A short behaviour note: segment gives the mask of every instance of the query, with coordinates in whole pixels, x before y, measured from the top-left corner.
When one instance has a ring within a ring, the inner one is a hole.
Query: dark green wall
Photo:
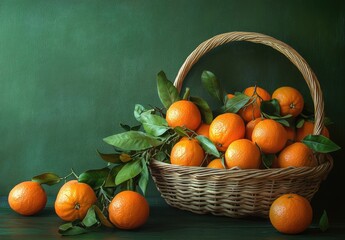
[[[6,195],[13,185],[45,171],[52,171],[64,176],[72,168],[78,173],[88,169],[103,167],[105,163],[98,157],[96,150],[112,151],[101,139],[120,131],[119,123],[136,124],[133,117],[133,108],[136,103],[149,104],[160,106],[156,92],[155,76],[162,69],[172,81],[186,57],[201,42],[217,34],[230,31],[253,31],[270,35],[291,45],[305,58],[317,75],[324,93],[326,113],[335,123],[330,129],[332,139],[344,148],[344,129],[342,122],[345,116],[344,107],[340,106],[344,103],[345,9],[344,1],[260,0],[256,1],[214,0],[175,0],[167,1],[155,0],[145,1],[123,0],[104,1],[36,0],[0,0],[0,133],[1,137],[0,152],[0,195]],[[271,91],[279,85],[292,85],[298,87],[308,97],[308,91],[302,77],[292,64],[279,53],[265,46],[239,42],[222,47],[203,57],[188,76],[184,84],[192,88],[192,95],[206,95],[199,86],[201,70],[208,69],[215,72],[229,91],[240,90],[256,82]],[[333,154],[335,166],[327,180],[322,185],[313,202],[317,209],[327,209],[336,213],[341,205],[339,183],[343,181],[344,149]],[[147,196],[159,196],[152,183]],[[46,188],[50,195],[56,192],[56,187]]]

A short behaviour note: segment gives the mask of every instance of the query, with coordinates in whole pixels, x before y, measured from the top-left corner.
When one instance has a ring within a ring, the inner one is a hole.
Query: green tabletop
[[[320,232],[316,219],[307,231],[302,234],[296,235],[285,235],[278,232],[272,227],[268,219],[256,218],[237,219],[210,215],[200,215],[153,202],[151,206],[150,216],[147,223],[139,229],[132,231],[128,231],[116,229],[100,228],[96,231],[77,236],[65,237],[63,238],[79,239],[277,239],[281,240],[286,239],[345,239],[345,221],[333,219],[330,227],[327,232]],[[0,217],[0,239],[53,239],[62,238],[58,231],[58,226],[64,223],[56,215],[52,206],[49,202],[45,210],[36,216],[28,217],[22,216],[12,211],[6,204],[6,198],[1,198]]]

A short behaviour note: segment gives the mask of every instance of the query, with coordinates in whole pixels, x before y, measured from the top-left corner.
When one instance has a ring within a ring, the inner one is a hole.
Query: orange
[[[286,145],[288,145],[292,144],[295,140],[296,135],[296,131],[294,127],[288,127],[284,126],[285,129],[287,133],[287,141]]]
[[[271,95],[264,89],[260,87],[256,86],[252,86],[247,88],[246,88],[243,93],[248,96],[252,97],[253,96],[257,96],[259,101],[261,102],[263,99],[263,101],[267,101],[271,99]]]
[[[309,201],[301,195],[295,194],[284,194],[273,201],[269,211],[269,218],[271,223],[275,229],[282,233],[289,234],[297,234],[302,232],[306,230],[310,225],[312,221],[313,215],[313,211]]]
[[[265,119],[257,123],[257,124],[254,128],[252,134],[252,141],[258,145],[264,153],[276,153],[283,149],[287,141],[287,133],[283,126],[279,123],[271,119]]]
[[[96,203],[97,198],[92,188],[87,184],[79,182],[76,180],[71,180],[64,184],[60,189],[57,195],[54,207],[56,213],[62,220],[67,221],[73,221],[79,219],[79,220],[83,219],[86,215],[88,210],[92,205]]]
[[[209,138],[209,131],[210,125],[205,123],[201,123],[197,130],[196,131],[196,132],[198,135],[202,135],[208,138]]]
[[[248,122],[256,118],[259,118],[260,116],[260,108],[257,104],[256,102],[255,102],[251,104],[242,108],[238,111],[238,113],[242,118],[245,122]]]
[[[224,169],[224,167],[222,163],[221,159],[214,159],[206,166],[209,168]]]
[[[201,114],[198,108],[195,104],[190,101],[184,100],[180,100],[175,102],[168,108],[166,115],[166,120],[169,126],[172,127],[176,127],[178,126],[185,127],[191,130],[196,130],[199,126],[201,122]]]
[[[257,118],[255,119],[250,121],[246,124],[246,128],[245,132],[246,130],[245,136],[247,139],[252,140],[252,133],[254,128],[258,122],[262,121],[262,118]]]
[[[173,146],[172,151],[171,149],[170,160],[171,164],[173,164],[185,166],[200,166],[202,163],[204,159],[205,155],[204,151],[197,140],[195,139],[190,139],[186,137],[184,138],[183,138]]]
[[[294,167],[315,166],[316,164],[316,160],[313,154],[313,152],[308,146],[303,143],[299,142],[296,142],[284,148],[279,154],[277,160],[276,166],[281,168],[293,166]]]
[[[230,99],[234,97],[236,95],[232,94],[228,93],[230,94],[227,94],[227,98]]]
[[[211,122],[209,132],[209,137],[212,142],[216,145],[217,149],[221,151],[225,151],[230,144],[233,141],[244,137],[245,133],[245,125],[241,117],[234,113],[225,113],[219,115]]]
[[[109,213],[109,220],[117,227],[121,229],[125,229],[129,230],[131,229],[135,229],[145,224],[149,216],[149,205],[146,199],[140,194],[134,191],[126,190],[115,195],[110,204],[108,209]]]
[[[279,103],[280,107],[280,112],[282,116],[284,116],[290,114],[295,117],[299,115],[302,111],[304,106],[304,100],[302,95],[297,89],[290,87],[286,86],[278,88],[274,91],[272,95],[272,99],[277,99]]]
[[[8,202],[11,209],[20,214],[28,216],[36,214],[42,210],[43,210],[46,205],[47,200],[47,196],[45,191],[39,183],[31,181],[25,181],[20,183],[13,187],[9,194],[8,198]]]
[[[270,94],[264,89],[256,86],[256,87],[252,86],[245,89],[243,93],[251,98],[249,101],[249,105],[246,106],[241,109],[240,110],[238,114],[242,117],[245,122],[248,122],[256,118],[260,117],[261,112],[260,110],[261,102],[270,100],[271,98]]]
[[[296,141],[300,141],[305,137],[310,134],[313,134],[314,128],[314,123],[309,121],[305,121],[302,127],[301,128],[297,128],[296,133]],[[330,137],[329,131],[328,130],[325,126],[321,132],[321,136],[322,135],[328,138]]]
[[[239,139],[232,142],[227,149],[225,153],[225,160],[226,166],[227,168],[238,167],[242,169],[257,169],[260,167],[261,161],[261,154],[259,148],[251,141],[247,139]]]

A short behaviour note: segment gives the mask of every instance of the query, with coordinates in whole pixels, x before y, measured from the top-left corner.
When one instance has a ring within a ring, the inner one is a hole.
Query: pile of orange
[[[72,222],[76,220],[83,220],[91,206],[95,205],[97,201],[97,197],[93,189],[88,184],[79,182],[76,180],[70,180],[62,185],[56,197],[54,208],[58,217],[65,221]],[[108,217],[111,223],[118,228],[127,230],[139,228],[148,221],[149,213],[149,205],[147,201],[142,195],[134,191],[126,190],[117,193],[109,203],[108,210],[109,215]],[[18,184],[11,190],[8,196],[8,201],[11,209],[20,214],[28,216],[37,214],[45,208],[47,200],[46,192],[39,182],[31,181],[26,181]]]
[[[300,167],[315,166],[317,163],[314,157],[313,151],[300,141],[307,135],[313,133],[314,122],[305,121],[303,125],[298,128],[294,126],[283,126],[281,123],[262,114],[260,107],[263,101],[277,100],[280,108],[280,117],[289,115],[292,119],[299,117],[304,107],[304,99],[301,93],[297,89],[287,86],[276,88],[272,94],[260,87],[256,86],[252,86],[245,89],[242,93],[249,97],[248,102],[236,113],[227,112],[220,114],[214,118],[210,124],[206,124],[202,120],[200,112],[198,108],[193,102],[186,100],[179,100],[173,103],[168,109],[166,115],[167,124],[171,127],[184,127],[194,132],[189,138],[184,137],[172,148],[170,159],[172,164],[187,166],[206,166],[212,168],[231,168],[235,167],[243,169],[258,169],[262,167],[262,156],[267,154],[274,155],[274,160],[271,167]],[[221,158],[213,159],[204,152],[197,140],[193,138],[198,135],[203,135],[213,142],[215,146],[221,154]],[[321,134],[329,138],[329,133],[326,126]],[[229,100],[236,95],[228,94]]]

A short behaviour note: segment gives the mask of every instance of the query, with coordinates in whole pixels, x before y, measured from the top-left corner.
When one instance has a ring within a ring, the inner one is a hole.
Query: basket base
[[[333,160],[329,155],[323,163],[314,168],[307,167],[299,168],[247,170],[211,169],[203,167],[185,167],[174,165],[152,160],[149,168],[156,187],[167,204],[173,207],[199,214],[211,214],[219,216],[226,216],[234,218],[255,217],[260,217],[267,218],[271,204],[278,197],[283,194],[290,193],[295,193],[305,197],[310,201],[318,190],[322,181],[326,178],[332,167]]]

